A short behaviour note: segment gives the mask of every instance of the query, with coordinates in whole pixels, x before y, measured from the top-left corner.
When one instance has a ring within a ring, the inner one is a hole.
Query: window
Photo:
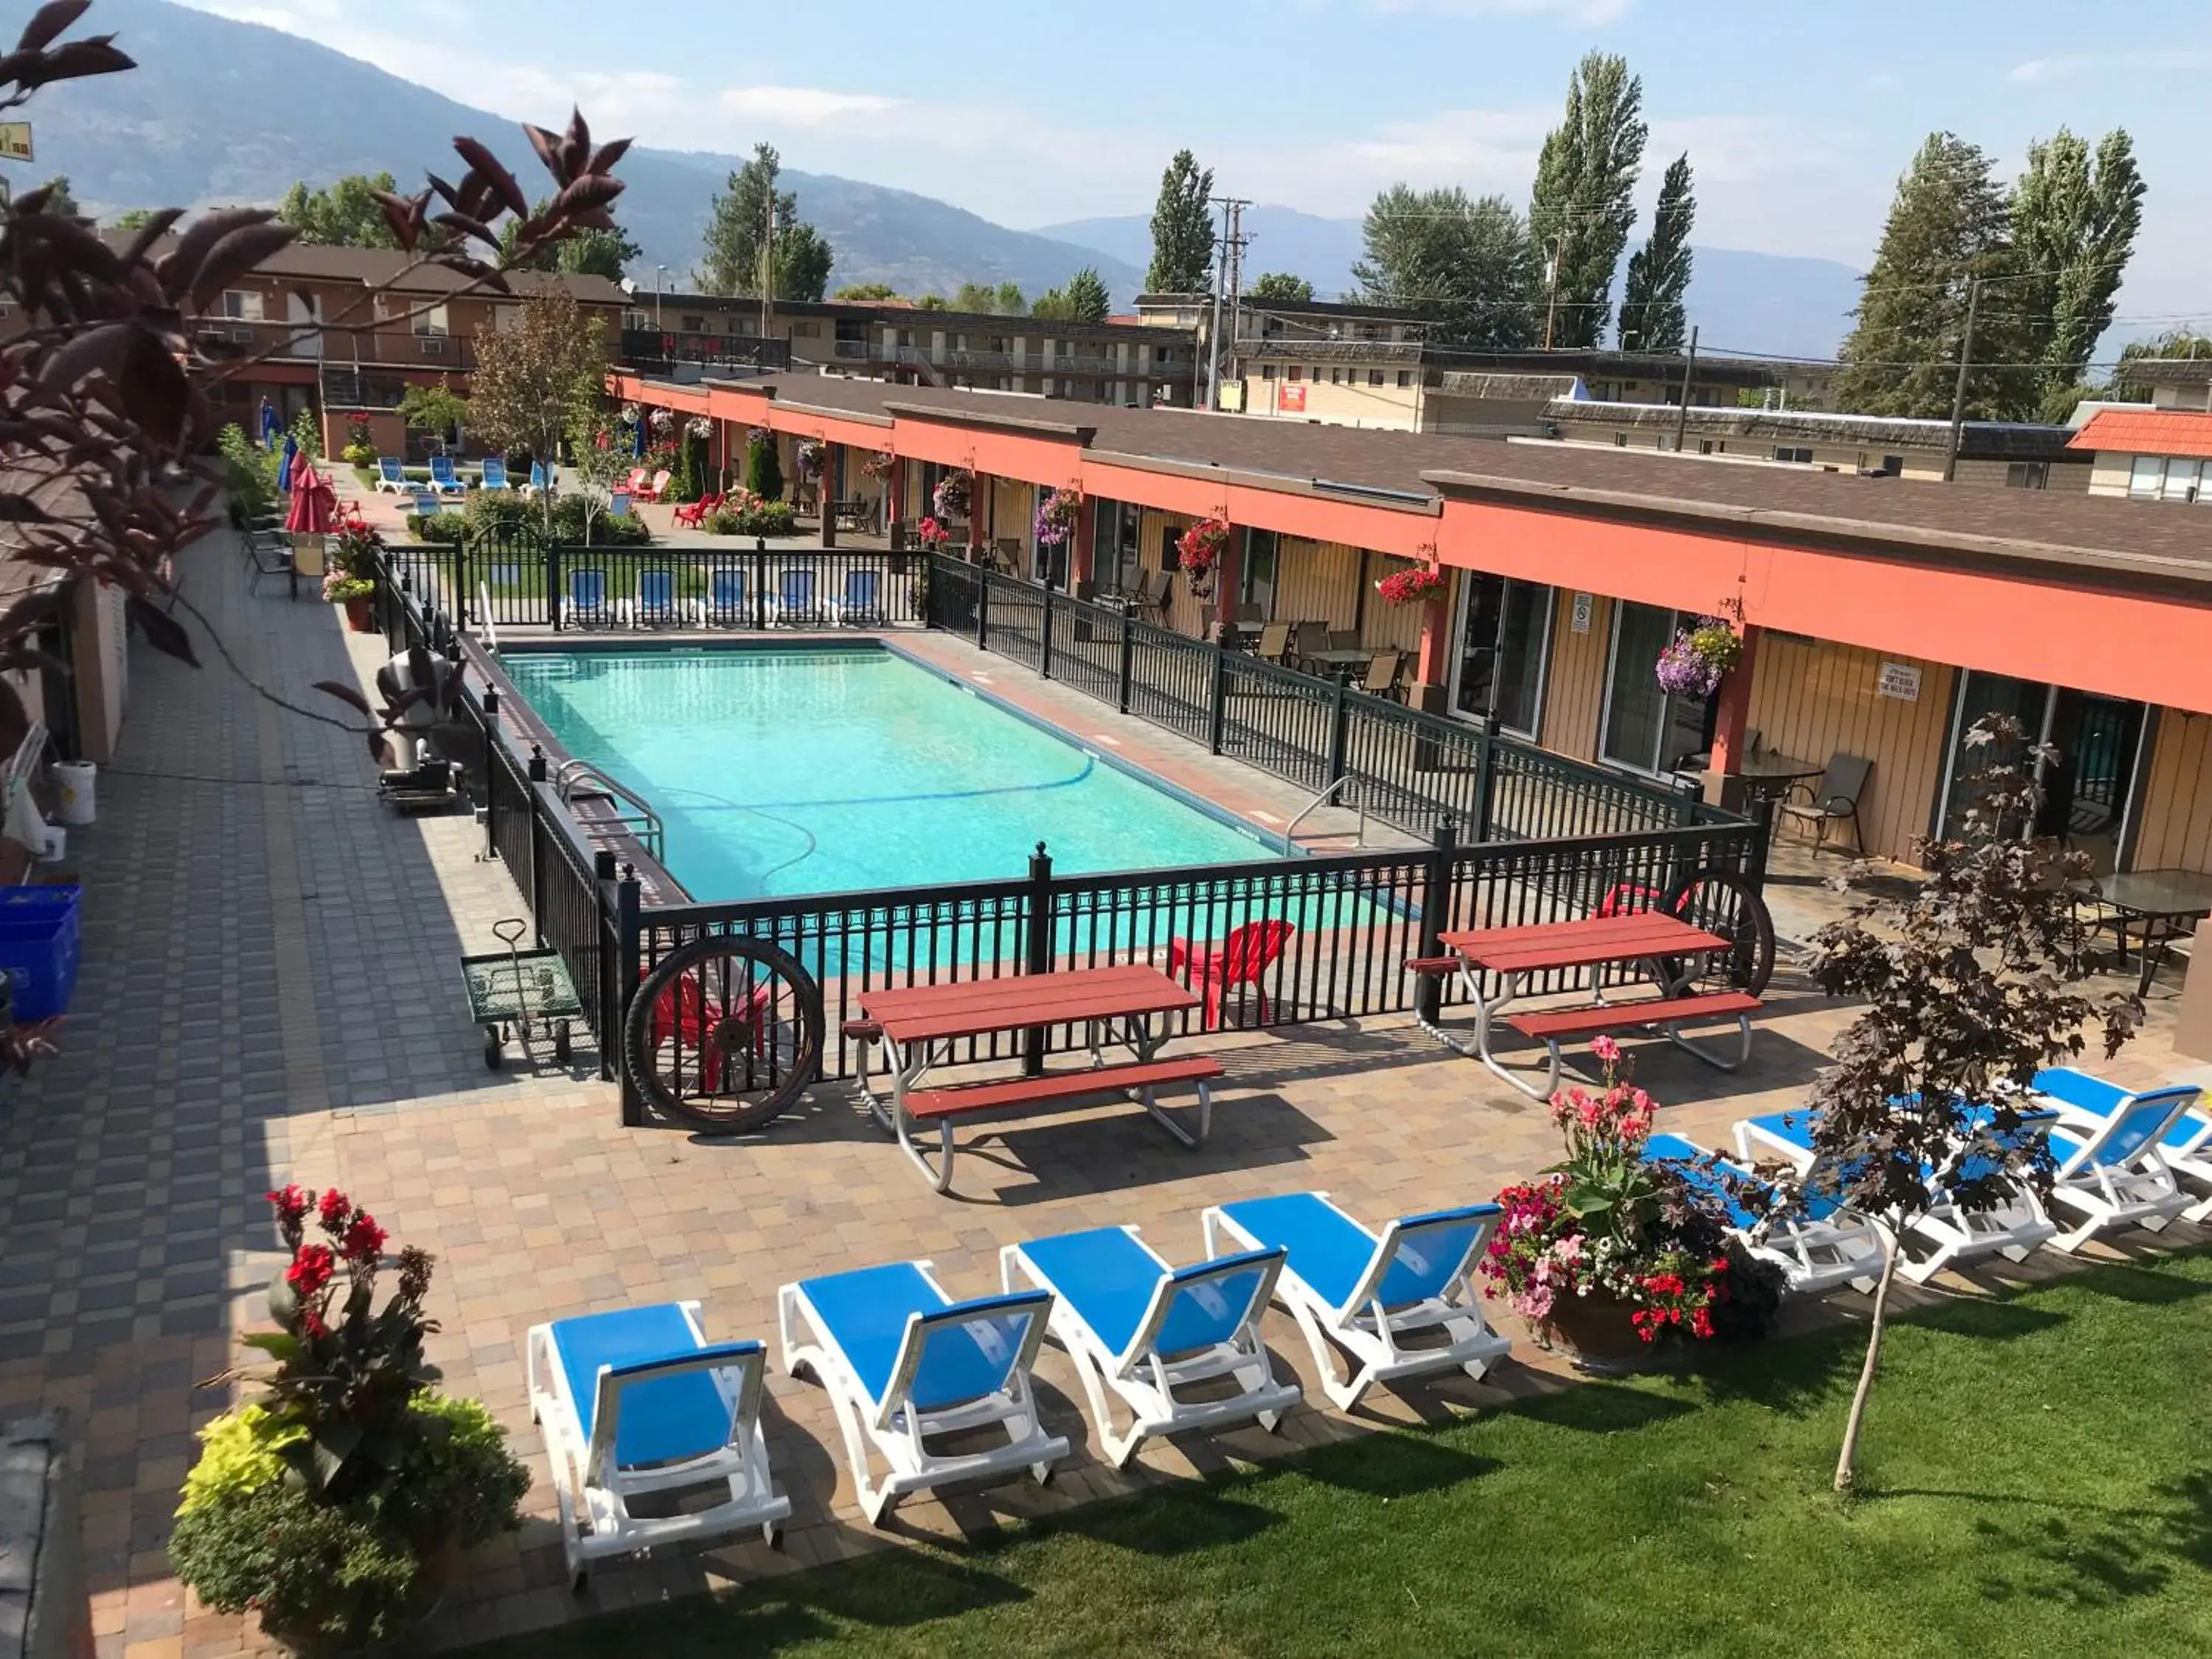
[[[1382,369],[1376,368],[1369,370],[1369,383],[1370,386],[1382,386],[1385,382],[1385,374]]]
[[[1329,377],[1332,384],[1341,384],[1344,371],[1340,367],[1331,367]]]
[[[650,313],[641,310],[632,309],[624,311],[623,318],[623,327],[626,330],[641,331],[651,330],[653,324]]]
[[[222,295],[222,316],[235,320],[258,322],[264,320],[264,295],[258,291],[242,290],[226,290]]]
[[[444,337],[449,332],[447,307],[442,304],[430,307],[413,319],[413,331],[419,337]]]
[[[1714,453],[1714,444],[1712,440],[1702,439],[1698,441],[1698,453],[1702,455],[1709,455]]]
[[[2199,464],[2196,459],[2168,459],[2161,499],[2169,501],[2194,501],[2198,495]]]
[[[1262,380],[1272,380],[1275,379],[1275,366],[1271,362],[1262,364]]]
[[[2043,489],[2047,487],[2047,462],[2017,462],[2008,465],[2005,483],[2009,489]]]
[[[902,348],[911,348],[914,343],[913,331],[909,329],[901,329],[896,331],[896,344]]]
[[[1006,353],[1008,349],[1007,337],[1000,336],[990,336],[988,339],[988,349],[996,353]]]
[[[1293,381],[1299,381],[1304,378],[1304,368],[1300,365],[1290,365],[1285,368],[1285,379]]]
[[[2138,456],[2133,462],[2128,494],[2133,499],[2186,502],[2203,501],[2212,504],[2212,463],[2201,466],[2196,459]]]
[[[1687,619],[1680,612],[1659,607],[1620,601],[1614,605],[1613,637],[1600,751],[1605,761],[1646,774],[1668,773],[1709,746],[1714,699],[1692,701],[1662,691],[1655,675],[1658,658]]]
[[[1247,530],[1244,553],[1240,567],[1240,603],[1258,607],[1264,620],[1273,618],[1273,598],[1279,560],[1279,538],[1276,532],[1251,529]]]
[[[1397,372],[1396,384],[1399,388],[1409,388],[1413,385],[1412,371],[1401,369]]]
[[[1623,432],[1614,434],[1614,443],[1616,447],[1626,447],[1628,444],[1628,434]]]
[[[811,338],[819,337],[819,321],[812,320],[796,321],[790,325],[793,337]]]
[[[1495,710],[1504,728],[1534,738],[1537,730],[1552,616],[1556,608],[1555,590],[1547,586],[1470,572],[1461,580],[1459,623],[1459,663],[1453,685],[1453,707],[1461,715],[1480,718]]]
[[[1808,465],[1814,460],[1814,452],[1810,447],[1778,446],[1774,447],[1772,455],[1774,461]]]
[[[1172,572],[1179,568],[1179,550],[1176,544],[1182,531],[1173,521],[1170,520],[1163,524],[1158,554],[1158,568]]]
[[[684,332],[698,333],[706,331],[706,320],[703,315],[695,314],[684,314],[679,318],[679,327]]]

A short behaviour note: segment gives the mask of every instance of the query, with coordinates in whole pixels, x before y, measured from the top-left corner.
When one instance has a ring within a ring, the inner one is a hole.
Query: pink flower
[[[1617,1041],[1609,1036],[1601,1034],[1590,1044],[1592,1055],[1603,1065],[1610,1066],[1618,1063],[1621,1056],[1621,1050]]]

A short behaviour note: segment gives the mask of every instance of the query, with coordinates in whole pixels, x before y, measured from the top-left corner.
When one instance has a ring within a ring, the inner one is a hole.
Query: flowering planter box
[[[375,631],[373,595],[346,599],[343,602],[349,629],[355,632],[369,633]]]
[[[1627,1375],[1652,1366],[1659,1346],[1640,1338],[1632,1321],[1632,1306],[1605,1292],[1594,1291],[1587,1294],[1562,1297],[1554,1302],[1548,1317],[1537,1328],[1539,1340],[1568,1358],[1577,1370],[1600,1376]]]

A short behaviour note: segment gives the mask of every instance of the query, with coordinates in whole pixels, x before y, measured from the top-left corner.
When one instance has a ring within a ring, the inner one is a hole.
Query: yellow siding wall
[[[1952,706],[1954,670],[1947,665],[1822,642],[1767,635],[1759,644],[1747,724],[1760,732],[1764,747],[1823,766],[1836,751],[1858,755],[1874,763],[1859,812],[1868,852],[1879,856],[1910,861],[1914,837],[1925,835],[1942,774]],[[1915,702],[1879,696],[1875,690],[1884,661],[1903,662],[1921,669],[1920,695]]]
[[[1202,603],[1190,595],[1187,580],[1179,570],[1174,570],[1167,613],[1168,626],[1191,636],[1202,638],[1213,615],[1212,599]],[[1139,544],[1139,568],[1146,574],[1162,567],[1162,537],[1171,531],[1177,535],[1194,520],[1188,515],[1165,514],[1148,507],[1140,513]],[[1172,556],[1167,562],[1173,571]]]
[[[2212,871],[2212,717],[2168,709],[2161,709],[2146,785],[2141,829],[2136,841],[2132,867],[2140,870],[2167,868]]]
[[[1559,593],[1542,717],[1541,745],[1585,762],[1595,759],[1611,627],[1611,599],[1594,595],[1588,633],[1572,632],[1574,592],[1563,589]]]
[[[1031,545],[1033,498],[1032,485],[1019,481],[994,477],[988,510],[987,539],[1018,541],[1025,552],[1020,564],[1025,572],[1030,568],[1026,553]]]

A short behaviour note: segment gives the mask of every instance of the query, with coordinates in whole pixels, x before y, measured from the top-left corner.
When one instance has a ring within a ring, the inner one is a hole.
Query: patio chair
[[[775,610],[775,620],[782,625],[805,625],[820,619],[817,604],[815,571],[810,568],[786,568],[781,574],[780,595]]]
[[[848,1462],[865,1516],[877,1524],[899,1495],[948,1483],[994,1480],[1025,1470],[1041,1484],[1068,1450],[1066,1439],[1045,1433],[1031,1395],[1030,1373],[1046,1329],[1052,1297],[1041,1291],[952,1302],[924,1261],[895,1263],[783,1285],[778,1295],[783,1364],[788,1375],[808,1369],[828,1391],[843,1435]],[[931,1444],[941,1437],[994,1430],[1004,1434],[1005,1444],[957,1450]],[[879,1480],[873,1472],[878,1459],[888,1469]]]
[[[1000,1255],[1002,1281],[1008,1294],[1015,1293],[1018,1272],[1038,1288],[1052,1293],[1049,1328],[1065,1347],[1082,1382],[1105,1459],[1124,1468],[1147,1437],[1255,1420],[1269,1431],[1303,1396],[1297,1383],[1277,1382],[1259,1327],[1285,1255],[1280,1249],[1232,1255],[1175,1269],[1140,1239],[1133,1226],[1113,1226],[1004,1247]],[[1133,1414],[1127,1431],[1115,1429],[1109,1390]]]
[[[641,485],[634,480],[627,488],[635,499],[656,502],[663,498],[672,482],[672,475],[668,470],[663,469],[653,473],[649,483]]]
[[[1400,695],[1403,659],[1403,653],[1395,649],[1376,651],[1363,672],[1361,690],[1369,695],[1393,698]]]
[[[638,574],[636,595],[631,621],[634,626],[655,627],[676,623],[678,617],[675,599],[673,573],[665,570],[643,570]]]
[[[2058,1125],[2047,1138],[2056,1165],[2051,1193],[2051,1204],[2081,1215],[2081,1224],[2055,1238],[2055,1248],[2071,1253],[2100,1231],[2133,1225],[2156,1231],[2193,1205],[2182,1189],[2165,1143],[2186,1115],[2198,1117],[2203,1091],[2197,1085],[2182,1084],[2135,1092],[2071,1068],[2049,1068],[2036,1074],[2032,1087],[2058,1112]]]
[[[868,568],[852,568],[847,572],[843,599],[833,606],[835,622],[842,626],[863,626],[880,623],[884,617],[878,598],[878,572]]]
[[[649,489],[649,476],[647,469],[642,466],[633,468],[618,489],[623,491],[635,495],[645,494]]]
[[[1361,648],[1363,642],[1357,629],[1329,630],[1328,634],[1328,648],[1331,650],[1353,651]]]
[[[488,490],[507,491],[511,487],[503,459],[488,457],[482,462],[481,475],[481,487]]]
[[[546,469],[542,462],[533,461],[531,467],[528,483],[524,490],[525,495],[534,496],[544,492],[547,487],[547,478]]]
[[[743,567],[726,566],[711,568],[708,578],[708,598],[698,613],[701,624],[725,625],[746,623],[750,620],[746,571]]]
[[[1328,628],[1325,623],[1309,619],[1297,623],[1291,653],[1294,665],[1313,672],[1313,663],[1321,654],[1329,649]]]
[[[458,477],[450,456],[436,455],[430,458],[429,469],[432,489],[440,495],[465,495],[466,487]]]
[[[1275,963],[1296,928],[1288,921],[1272,918],[1243,923],[1231,932],[1219,951],[1179,937],[1170,939],[1168,974],[1196,982],[1204,1000],[1204,1030],[1220,1027],[1226,993],[1233,988],[1242,989],[1257,1002],[1261,1024],[1268,1023],[1273,1010],[1262,983],[1267,970]]]
[[[1993,1254],[2020,1261],[2056,1235],[2057,1229],[2033,1189],[2024,1183],[2015,1184],[2001,1202],[1987,1209],[1966,1210],[1942,1188],[1936,1170],[1923,1168],[1935,1201],[1905,1223],[1906,1234],[1917,1243],[1927,1245],[1929,1253],[1922,1257],[1901,1255],[1898,1268],[1911,1281],[1922,1284],[1941,1271]],[[1736,1123],[1735,1134],[1740,1156],[1748,1164],[1763,1149],[1808,1174],[1816,1164],[1809,1113],[1771,1114]],[[2056,1121],[2056,1114],[2039,1113],[2029,1115],[2021,1127],[2024,1133],[2042,1130]],[[1984,1172],[1972,1158],[1961,1164],[1959,1173],[1969,1177]]]
[[[1846,1282],[1864,1294],[1875,1290],[1881,1272],[1883,1251],[1881,1237],[1871,1224],[1830,1198],[1811,1200],[1797,1211],[1768,1218],[1747,1208],[1741,1188],[1753,1194],[1772,1190],[1749,1170],[1670,1133],[1651,1135],[1642,1151],[1644,1159],[1678,1175],[1692,1194],[1712,1200],[1728,1218],[1729,1230],[1754,1259],[1772,1264],[1783,1273],[1786,1288],[1792,1293],[1818,1295]]]
[[[1254,654],[1261,659],[1279,665],[1283,665],[1291,647],[1291,626],[1286,622],[1267,623],[1261,629]]]
[[[566,626],[585,628],[606,625],[611,620],[607,605],[605,573],[597,568],[573,568],[569,573],[569,595],[563,620]]]
[[[1510,1348],[1510,1341],[1488,1327],[1472,1289],[1475,1264],[1502,1211],[1493,1203],[1393,1219],[1378,1237],[1318,1191],[1235,1202],[1206,1209],[1202,1219],[1209,1256],[1219,1258],[1224,1236],[1247,1249],[1283,1249],[1287,1254],[1276,1288],[1309,1341],[1325,1394],[1346,1412],[1376,1383],[1457,1369],[1479,1380]],[[1348,1379],[1338,1380],[1337,1349],[1352,1362]]]
[[[412,489],[411,505],[413,514],[419,518],[427,519],[438,517],[441,511],[441,504],[438,496],[428,489],[418,486]]]
[[[710,1096],[720,1092],[726,1063],[738,1060],[738,1051],[728,1040],[732,1032],[750,1031],[750,1060],[767,1062],[777,1034],[773,1012],[775,982],[768,980],[752,987],[734,1024],[726,1021],[722,1000],[708,994],[702,979],[680,977],[660,994],[651,1013],[649,1052],[657,1056],[664,1045],[672,1042],[680,1049],[690,1048],[698,1054],[696,1082],[701,1091]],[[651,970],[641,967],[641,980]]]
[[[1142,620],[1165,626],[1169,600],[1172,589],[1173,574],[1163,568],[1142,573],[1137,591],[1131,596],[1130,608]]]
[[[676,526],[696,528],[703,525],[705,519],[720,507],[723,498],[719,493],[702,496],[695,501],[677,506],[673,510],[672,521]]]
[[[378,475],[373,487],[375,493],[389,492],[404,495],[410,491],[400,458],[379,456],[377,463]]]
[[[696,1301],[634,1308],[537,1325],[526,1335],[528,1382],[533,1418],[543,1429],[555,1487],[567,1569],[573,1588],[582,1590],[593,1562],[681,1540],[723,1537],[758,1527],[767,1542],[775,1545],[792,1503],[775,1492],[759,1417],[767,1361],[764,1346],[757,1340],[709,1345],[701,1329]],[[647,1516],[632,1514],[631,1500],[676,1492],[705,1487],[720,1488],[712,1506]]]
[[[1002,574],[1018,579],[1025,574],[1022,566],[1024,549],[1019,538],[997,538],[992,544],[992,556],[994,568]]]
[[[289,579],[295,576],[295,552],[288,538],[264,538],[252,536],[246,543],[248,562],[248,596],[257,594],[260,581],[267,576],[283,576]]]
[[[1858,812],[1860,799],[1867,783],[1872,763],[1867,759],[1838,752],[1833,753],[1823,775],[1807,801],[1783,801],[1780,810],[1794,820],[1811,827],[1815,834],[1815,854],[1822,848],[1831,825],[1849,822],[1853,836],[1855,849],[1863,858],[1865,852]]]

